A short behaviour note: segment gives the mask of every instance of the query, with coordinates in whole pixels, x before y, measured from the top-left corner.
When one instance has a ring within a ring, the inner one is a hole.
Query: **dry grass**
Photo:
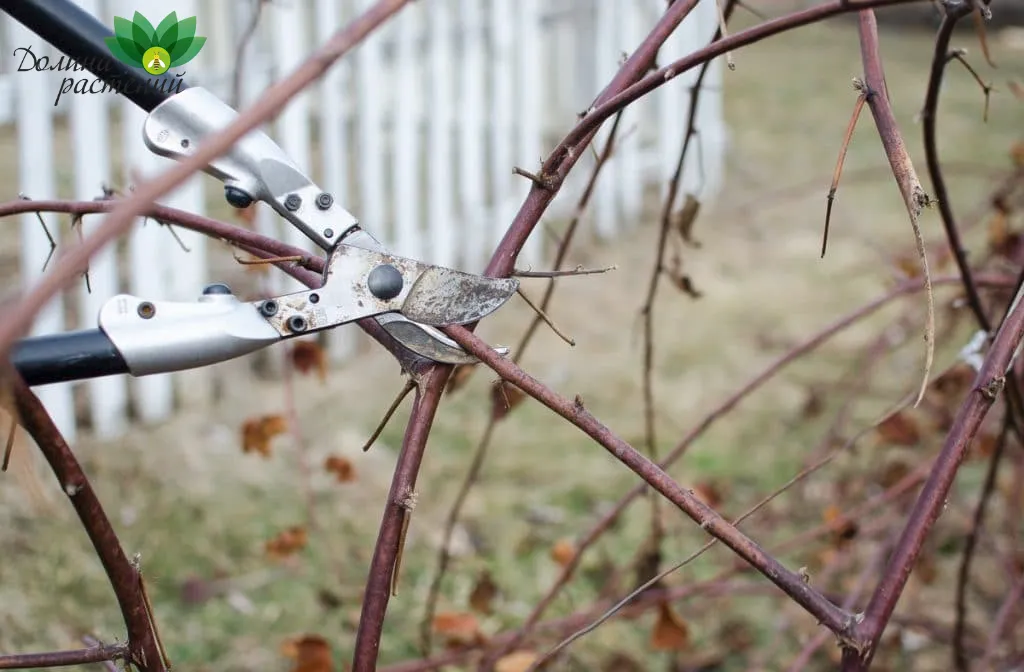
[[[284,410],[281,384],[254,379],[238,364],[222,365],[225,389],[213,409],[196,409],[160,426],[136,429],[122,440],[103,443],[85,440],[76,446],[129,552],[140,552],[170,659],[182,670],[287,670],[277,645],[290,635],[314,630],[330,638],[341,660],[349,657],[363,582],[406,411],[401,411],[369,454],[357,450],[404,381],[384,353],[373,350],[364,358],[331,372],[326,384],[301,378],[296,391],[319,522],[308,549],[286,563],[268,562],[262,544],[282,529],[305,520],[299,452],[288,437],[278,438],[270,459],[241,454],[239,428],[247,417]],[[828,182],[855,94],[849,80],[861,72],[856,36],[849,23],[815,27],[735,53],[737,70],[727,75],[726,106],[732,141],[727,190],[696,224],[702,250],[686,252],[687,269],[705,296],[698,301],[664,290],[657,306],[656,389],[663,451],[728,393],[795,342],[884,290],[893,280],[893,256],[912,249],[912,238],[898,190],[889,177],[879,142],[866,116],[854,138],[835,209],[828,258],[817,259]],[[631,475],[576,431],[529,401],[501,424],[482,480],[470,498],[457,540],[460,556],[444,589],[443,608],[463,609],[477,571],[487,568],[505,593],[487,629],[516,625],[558,572],[547,551],[554,540],[575,535],[635,482]],[[23,442],[14,471],[2,479],[0,518],[0,652],[79,646],[84,633],[111,641],[124,633],[105,579],[60,492]],[[900,313],[914,317],[906,346],[885,362],[886,374],[854,414],[864,424],[918,385],[924,351],[917,331],[924,326],[921,296],[844,335],[780,377],[702,439],[673,474],[687,485],[714,478],[730,482],[725,508],[736,513],[790,477],[827,426],[830,414],[801,422],[810,382],[833,382],[855,365],[851,353]],[[550,332],[539,335],[523,365],[565,395],[581,394],[589,409],[626,438],[641,443],[640,360],[637,314],[653,252],[654,223],[638,228],[634,237],[579,250],[570,263],[618,264],[618,272],[563,281],[550,313],[578,344],[572,350]],[[383,663],[411,656],[443,521],[485,421],[488,372],[478,370],[469,388],[443,403],[420,479],[420,499],[409,535],[399,595],[392,603],[381,651]],[[944,94],[939,125],[957,212],[964,216],[984,195],[991,173],[1006,166],[1009,142],[1020,137],[1021,107],[1001,88],[986,126],[981,123],[982,96],[967,74],[954,65]],[[930,47],[928,36],[883,34],[883,51],[893,103],[920,171],[924,166],[915,114],[923,97]],[[776,613],[769,596],[707,599],[682,608],[699,651],[715,646],[719,624],[740,616]],[[614,650],[643,658],[649,619],[612,624],[572,649],[588,670]],[[635,556],[648,515],[640,504],[597,552],[622,561]],[[515,301],[480,329],[491,342],[514,345],[530,313]],[[670,513],[668,558],[681,558],[703,542],[698,529]],[[338,485],[317,468],[333,452],[349,455],[359,475],[354,483]],[[584,578],[558,602],[552,615],[585,606],[596,588]],[[1020,53],[996,49],[998,82],[1024,74]],[[727,555],[714,551],[678,579],[708,575]],[[798,648],[797,642],[786,639],[766,666],[777,670]],[[782,538],[786,525],[759,527],[755,520],[748,527],[765,540]],[[225,592],[191,603],[187,596],[216,580]],[[936,213],[921,220],[930,240],[942,235]],[[782,617],[808,631],[811,619],[786,608]],[[768,642],[775,624],[765,618],[755,635]],[[844,396],[839,390],[824,397],[833,410]],[[938,371],[951,360],[948,347],[938,352]],[[778,192],[796,185],[807,186],[783,198]],[[649,665],[664,665],[662,656],[649,656]]]

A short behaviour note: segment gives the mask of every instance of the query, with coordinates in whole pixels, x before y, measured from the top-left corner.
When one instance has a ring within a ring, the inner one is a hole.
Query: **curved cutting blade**
[[[416,280],[400,312],[413,321],[434,326],[460,325],[474,322],[494,311],[506,302],[518,289],[519,281],[515,278],[489,278],[442,267],[431,266]]]
[[[404,346],[417,354],[434,361],[451,364],[471,364],[479,362],[477,358],[464,350],[454,341],[441,332],[431,327],[412,322],[398,313],[389,313],[376,317],[377,321],[387,332]],[[497,347],[493,349],[501,356],[506,356],[510,350],[506,347]]]

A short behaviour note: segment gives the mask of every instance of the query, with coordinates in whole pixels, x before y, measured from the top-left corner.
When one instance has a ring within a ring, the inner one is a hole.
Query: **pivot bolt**
[[[302,203],[301,197],[297,194],[293,193],[288,195],[285,200],[284,204],[286,209],[290,211],[295,211],[299,209]]]
[[[403,288],[404,282],[401,272],[396,268],[389,264],[382,264],[371,271],[367,279],[367,286],[372,295],[381,300],[389,300],[394,298],[399,295]]]
[[[225,199],[231,206],[239,209],[243,209],[252,205],[253,199],[247,193],[236,187],[230,186],[225,186],[224,191]]]
[[[155,316],[156,310],[154,304],[148,301],[144,301],[139,304],[137,308],[137,314],[144,319],[150,319]]]
[[[305,331],[307,327],[307,322],[305,318],[300,315],[294,315],[287,319],[287,325],[290,331],[297,333]]]
[[[333,202],[333,198],[330,193],[323,192],[318,195],[316,200],[316,204],[319,209],[324,210],[328,210],[332,206]]]

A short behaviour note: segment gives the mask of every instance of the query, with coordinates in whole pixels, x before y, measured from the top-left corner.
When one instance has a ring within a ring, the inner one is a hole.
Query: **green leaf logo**
[[[144,69],[152,75],[160,75],[172,67],[181,65],[193,59],[203,47],[207,38],[196,35],[196,17],[189,17],[180,21],[172,10],[156,27],[139,12],[135,12],[131,21],[119,16],[114,17],[114,36],[105,38],[108,48],[114,57],[130,66]]]

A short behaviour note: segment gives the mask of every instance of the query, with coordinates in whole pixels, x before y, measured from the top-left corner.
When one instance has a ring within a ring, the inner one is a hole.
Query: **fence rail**
[[[315,87],[294,99],[266,130],[371,230],[398,253],[478,272],[525,196],[529,184],[512,174],[514,164],[531,170],[574,121],[662,12],[665,0],[430,0],[411,4],[391,23],[336,65]],[[0,20],[0,126],[18,145],[16,166],[9,162],[3,197],[92,199],[107,185],[127,186],[167,168],[169,161],[149,153],[141,141],[142,112],[110,93],[57,95],[65,77],[80,77],[88,72],[23,71],[26,46],[37,56],[60,57],[43,41],[4,15]],[[180,17],[195,16],[208,45],[186,68],[189,84],[205,86],[239,107],[251,102],[271,83],[285,76],[346,21],[370,4],[370,0],[217,0],[75,0],[105,23],[138,11],[157,21],[173,9]],[[100,304],[120,291],[161,300],[192,300],[211,278],[210,255],[203,237],[178,230],[185,252],[159,225],[138,221],[121,250],[108,249],[90,265],[90,293],[83,287],[50,303],[35,321],[34,334],[93,327]],[[624,137],[592,206],[592,231],[606,240],[629,228],[642,210],[644,188],[664,183],[672,172],[684,131],[685,113],[696,71],[680,77],[628,110],[623,119]],[[71,383],[41,388],[42,400],[71,440],[82,426],[106,438],[123,432],[129,410],[144,423],[166,419],[185,398],[207,399],[212,378],[200,371],[135,378],[120,377],[84,382],[85,416],[77,417]],[[706,81],[698,116],[699,150],[684,171],[684,189],[708,199],[720,184],[726,137],[721,102],[721,63],[714,64]],[[718,24],[714,0],[702,0],[662,50],[666,61],[707,43]],[[34,214],[20,219],[20,282],[35,282],[51,247]],[[221,187],[207,176],[197,176],[161,202],[206,215]],[[307,241],[263,207],[254,223],[261,231],[307,248]],[[586,167],[581,166],[556,200],[550,217],[566,217]],[[331,358],[342,362],[351,349],[351,329],[339,329],[330,338]],[[543,232],[537,231],[523,252],[524,263],[541,264],[545,257]],[[239,50],[257,7],[262,13],[245,49]],[[100,220],[92,215],[81,222],[86,235]],[[275,277],[279,290],[292,281]]]

